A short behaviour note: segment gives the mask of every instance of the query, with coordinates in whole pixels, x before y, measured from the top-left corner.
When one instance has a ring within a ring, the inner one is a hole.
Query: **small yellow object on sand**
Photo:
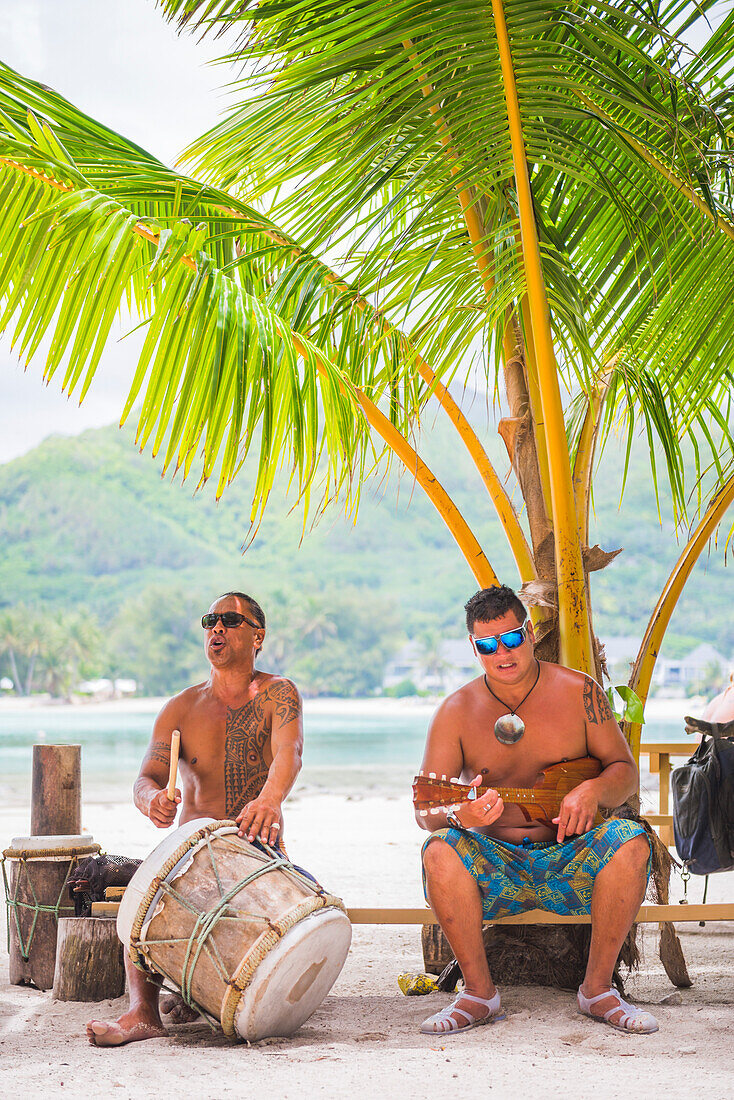
[[[398,984],[402,993],[407,996],[420,996],[429,994],[437,991],[438,989],[436,976],[423,973],[414,973],[406,972],[398,975]]]

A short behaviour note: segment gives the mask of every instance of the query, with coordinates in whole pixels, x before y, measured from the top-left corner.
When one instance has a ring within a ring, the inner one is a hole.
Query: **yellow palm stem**
[[[473,460],[494,505],[513,554],[522,582],[535,579],[536,573],[531,552],[514,508],[494,468],[476,435],[447,388],[437,378],[426,362],[418,357],[417,364],[421,376],[432,389],[441,405],[455,426]]]
[[[540,395],[547,436],[558,595],[561,663],[588,673],[593,673],[594,665],[581,549],[578,538],[570,463],[568,455],[557,368],[549,319],[549,309],[544,282],[527,165],[519,104],[507,27],[501,0],[492,0],[507,109],[519,210],[523,260],[525,268]]]
[[[485,230],[478,212],[476,194],[468,187],[457,187],[457,195],[468,232],[473,255],[486,293],[490,296],[495,284],[491,270],[489,257],[484,245]],[[423,97],[432,100],[427,107],[432,116],[440,141],[449,154],[449,170],[453,178],[460,173],[458,159],[449,128],[436,102],[435,90],[422,69],[412,40],[403,40],[403,46],[410,59],[417,74]]]
[[[547,516],[552,515],[551,481],[548,457],[548,447],[539,382],[528,296],[524,294],[520,304],[520,314],[526,334],[525,345],[527,388],[536,439],[538,462],[538,472]]]
[[[490,587],[500,583],[478,542],[461,514],[446,491],[414,449],[375,404],[360,390],[354,387],[355,398],[370,425],[378,432],[411,473],[434,505],[449,529],[481,588]]]
[[[476,265],[487,297],[491,296],[495,283],[490,264],[490,260],[484,242],[485,232],[476,195],[469,187],[457,187],[457,193]],[[427,108],[433,117],[438,136],[449,157],[449,170],[453,178],[460,174],[457,154],[449,128],[436,102],[435,89],[422,69],[413,43],[409,40],[404,40],[403,45],[415,69],[423,96],[431,101]],[[520,351],[512,332],[511,316],[508,310],[503,331],[503,357],[506,364],[519,355]],[[508,535],[514,553],[515,541]],[[540,461],[540,449],[536,445],[536,452]],[[523,570],[518,561],[518,567],[523,576]],[[490,488],[490,496],[496,501]]]
[[[732,475],[715,495],[675,565],[663,589],[650,619],[628,683],[644,703],[647,697],[653,673],[661,645],[671,617],[684,587],[697,560],[734,498],[734,475]],[[627,738],[634,752],[638,752],[641,730],[640,724],[628,723]]]
[[[367,420],[412,473],[438,511],[457,543],[481,588],[500,583],[470,528],[446,491],[417,453],[373,402],[342,373],[342,389],[351,395]],[[1,161],[57,189],[68,192],[75,189],[24,165],[5,160]],[[135,233],[154,244],[159,244],[159,232],[138,223],[132,227]],[[296,333],[288,328],[287,332],[297,353],[305,360],[310,359],[310,353]],[[179,261],[195,273],[197,269],[195,260],[185,253]],[[285,334],[283,323],[276,320],[276,328],[282,339]],[[317,361],[317,368],[320,374],[326,373],[326,368]]]
[[[573,481],[579,537],[582,546],[588,545],[589,512],[590,506],[593,463],[604,398],[609,385],[609,379],[616,357],[606,368],[602,377],[595,384],[587,398],[587,407],[579,437],[573,471]]]
[[[714,214],[705,202],[680,176],[665,165],[643,144],[627,131],[619,127],[615,120],[593,101],[576,89],[576,95],[594,114],[614,128],[616,133],[650,165],[675,187],[707,218],[728,237],[734,241],[734,226],[720,214]]]

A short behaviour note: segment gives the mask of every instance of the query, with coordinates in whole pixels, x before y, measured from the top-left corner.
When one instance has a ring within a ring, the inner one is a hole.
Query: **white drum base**
[[[251,1042],[267,1037],[289,1037],[309,1018],[324,999],[336,980],[346,960],[351,941],[351,925],[347,915],[336,909],[314,912],[289,930],[276,947],[270,950],[256,971],[250,984],[243,993],[235,1018],[235,1028],[242,1038]]]

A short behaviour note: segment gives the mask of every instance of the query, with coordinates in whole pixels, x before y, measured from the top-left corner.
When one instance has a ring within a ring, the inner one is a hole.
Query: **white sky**
[[[13,68],[54,88],[80,108],[171,164],[186,144],[215,123],[224,104],[218,89],[226,82],[225,70],[205,63],[221,51],[221,43],[206,41],[200,45],[192,35],[177,36],[151,0],[0,0],[0,58]],[[76,434],[90,427],[99,427],[119,420],[135,360],[135,343],[109,344],[84,404],[65,398],[56,379],[48,388],[41,385],[42,358],[35,359],[26,373],[11,350],[7,336],[0,340],[1,403],[0,408],[0,463],[31,449],[50,433]]]
[[[188,142],[214,124],[225,102],[219,89],[227,80],[226,70],[205,63],[222,51],[221,41],[198,42],[192,35],[177,36],[151,0],[0,0],[0,58],[19,72],[48,84],[82,109],[171,164]],[[61,395],[57,380],[46,389],[40,382],[42,363],[40,357],[24,372],[5,337],[0,340],[1,401],[0,406],[0,463],[30,450],[50,433],[74,434],[118,420],[135,362],[135,342],[109,344],[83,406]],[[729,9],[730,0],[723,0],[720,10]]]

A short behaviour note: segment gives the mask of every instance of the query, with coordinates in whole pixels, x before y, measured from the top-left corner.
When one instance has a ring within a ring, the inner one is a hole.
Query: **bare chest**
[[[272,762],[270,717],[262,695],[257,695],[242,706],[230,708],[216,703],[204,704],[194,709],[182,728],[181,756],[182,772],[199,794],[208,797],[215,794],[223,799],[228,814],[259,794],[266,780],[269,767]]]
[[[522,708],[519,714],[526,726],[521,738],[511,746],[503,744],[496,738],[494,728],[497,718],[509,711],[500,704],[489,703],[478,707],[461,735],[463,762],[462,780],[469,782],[477,775],[482,774],[484,781],[496,786],[532,786],[545,768],[560,761],[574,759],[587,755],[585,725],[579,717],[549,711],[538,706]]]

